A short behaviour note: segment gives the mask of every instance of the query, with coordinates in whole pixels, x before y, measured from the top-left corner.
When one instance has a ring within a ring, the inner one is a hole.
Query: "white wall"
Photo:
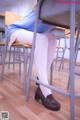
[[[11,11],[18,14],[18,15],[25,16],[31,10],[33,6],[35,4],[37,0],[23,0],[23,1],[21,0],[21,1],[18,1],[16,0],[16,2],[15,5],[11,3],[11,6],[10,3],[9,3],[9,6],[7,2],[7,5],[4,6],[0,6],[0,13],[4,13],[5,11]],[[14,0],[11,0],[11,2],[14,2]],[[10,1],[9,2],[10,2]]]
[[[21,3],[18,4],[18,6],[12,7],[11,10],[12,11],[22,16],[25,16],[27,13],[28,15],[28,13],[32,8],[36,2],[36,0],[28,0],[28,2],[27,0],[25,4],[25,2]]]

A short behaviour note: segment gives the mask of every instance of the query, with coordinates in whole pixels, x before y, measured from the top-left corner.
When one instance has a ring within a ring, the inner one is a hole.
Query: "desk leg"
[[[69,65],[70,73],[69,71],[70,77],[70,108],[71,116],[71,120],[75,120],[75,86],[74,81],[75,83],[75,77],[74,72],[75,74],[74,70],[75,72],[75,46],[74,42],[75,28],[75,4],[72,3],[71,5],[70,16],[70,29],[71,33],[70,40],[70,61]],[[75,3],[75,0],[71,0],[74,1]]]

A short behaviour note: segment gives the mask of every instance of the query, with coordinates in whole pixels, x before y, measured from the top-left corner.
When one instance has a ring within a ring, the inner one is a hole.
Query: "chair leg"
[[[5,65],[6,58],[7,50],[7,46],[4,46],[2,58],[2,64],[1,75],[0,80],[3,80],[4,73]]]
[[[24,48],[24,65],[23,63],[24,67],[24,73],[23,77],[24,75],[23,82],[23,92],[25,96],[26,94],[26,83],[27,71],[28,67],[27,69],[28,65],[28,49]]]
[[[25,92],[26,90],[26,98],[27,102],[29,99],[30,87],[31,78],[32,74],[32,67],[33,61],[31,60],[34,60],[30,58],[29,63],[27,74],[26,82],[25,86],[26,85],[25,89],[26,88]]]
[[[57,50],[56,54],[57,52],[56,57],[56,63],[55,61],[56,65],[59,57],[60,58],[60,63],[58,69],[59,72],[62,68],[63,70],[64,64],[64,56],[66,49],[67,45],[66,44],[66,37],[64,32],[63,38],[64,42],[63,40],[64,44],[64,48],[61,47],[61,39],[62,38],[58,39],[58,46]],[[59,52],[60,53],[63,55],[60,57],[59,56]],[[62,50],[62,51],[61,52],[61,50]]]
[[[65,49],[64,47],[62,57],[60,63],[58,71],[59,69],[59,72],[62,68],[63,70],[64,64],[64,59]]]
[[[14,46],[13,55],[13,69],[15,69],[15,65],[16,53],[16,48]]]
[[[19,76],[21,76],[21,61],[22,63],[21,58],[21,51],[19,47],[19,55],[18,53],[19,57]]]
[[[53,67],[54,67],[52,62],[50,70],[50,85],[52,85],[53,75]]]
[[[8,69],[10,69],[10,65],[11,55],[11,48],[10,46],[9,54],[9,58]]]
[[[59,47],[58,47],[56,53],[55,65],[57,66],[58,59],[59,53]],[[59,46],[60,45],[60,41],[59,39],[58,46]]]
[[[80,44],[80,34],[79,32],[78,39],[76,41],[75,47],[75,51],[76,55],[75,56],[75,61],[76,63],[78,52]]]

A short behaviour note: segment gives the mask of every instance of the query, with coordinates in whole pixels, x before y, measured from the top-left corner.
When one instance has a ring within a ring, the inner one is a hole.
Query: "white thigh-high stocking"
[[[42,34],[38,34],[37,36],[36,45],[35,51],[35,55],[34,59],[35,57],[35,62],[37,71],[39,78],[40,82],[45,83],[43,84],[49,85],[48,79],[48,75],[47,72],[48,74],[47,63],[48,59],[47,61],[48,57],[48,37],[47,36]],[[49,95],[50,93],[51,95],[51,90],[41,85],[40,84],[40,88],[42,92],[45,97]]]
[[[56,49],[57,41],[56,37],[50,34],[47,34],[48,40],[48,60],[47,65],[48,63],[47,67],[48,65],[48,72],[50,72],[50,68],[53,61],[55,57],[56,53]]]

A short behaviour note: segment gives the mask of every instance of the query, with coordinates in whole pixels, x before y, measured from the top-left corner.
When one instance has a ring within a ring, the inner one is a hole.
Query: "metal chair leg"
[[[26,94],[26,81],[27,75],[28,63],[28,49],[24,48],[24,65],[23,63],[24,67],[24,76],[23,81],[24,79],[23,84],[23,92],[25,96]]]
[[[7,46],[4,46],[4,48],[2,58],[2,64],[1,75],[0,80],[3,80],[4,73],[5,69],[5,65],[7,52]]]

